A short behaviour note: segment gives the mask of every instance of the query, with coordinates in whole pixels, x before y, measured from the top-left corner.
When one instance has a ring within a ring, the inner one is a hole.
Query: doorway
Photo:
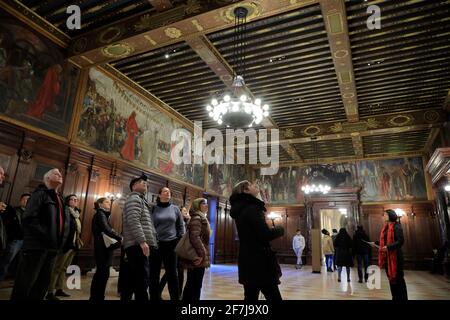
[[[345,228],[347,225],[347,218],[348,214],[346,208],[342,208],[338,209],[320,209],[320,229],[325,229],[329,231],[330,235],[332,234],[332,229],[336,229],[338,232],[340,228]]]

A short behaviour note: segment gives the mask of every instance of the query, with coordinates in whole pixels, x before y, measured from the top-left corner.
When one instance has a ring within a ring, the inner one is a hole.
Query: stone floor
[[[358,283],[356,269],[352,269],[351,282],[347,282],[346,276],[343,271],[342,282],[337,282],[337,273],[328,273],[324,271],[319,274],[311,273],[311,267],[307,266],[300,270],[296,270],[292,265],[282,265],[283,276],[281,280],[280,290],[284,300],[320,300],[324,299],[339,300],[387,300],[391,299],[388,282],[384,270],[381,274],[380,289],[369,289],[365,283]],[[242,286],[237,283],[237,265],[213,265],[205,274],[201,300],[241,300],[243,296]],[[424,271],[412,271],[406,270],[405,275],[410,300],[450,300],[450,282],[442,276],[434,275]],[[70,300],[88,300],[91,276],[82,276],[81,290],[65,290],[71,294]],[[116,292],[117,284],[117,277],[111,277],[108,284],[106,295],[108,300],[115,300],[119,299]],[[9,299],[13,281],[5,281],[0,288],[0,299]],[[163,293],[163,298],[169,301],[169,296],[166,287]]]

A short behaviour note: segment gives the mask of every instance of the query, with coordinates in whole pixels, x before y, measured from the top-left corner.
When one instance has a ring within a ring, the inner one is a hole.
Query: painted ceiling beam
[[[345,3],[344,0],[321,0],[320,3],[322,13],[327,32],[328,39],[333,61],[339,85],[342,100],[345,110],[348,122],[355,122],[359,121],[358,101],[357,96],[355,81],[349,35]]]

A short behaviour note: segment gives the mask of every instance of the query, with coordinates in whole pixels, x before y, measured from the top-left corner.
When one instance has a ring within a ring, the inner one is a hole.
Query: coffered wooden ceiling
[[[280,159],[285,163],[312,162],[315,158],[340,160],[382,156],[421,154],[428,148],[442,123],[449,120],[443,107],[450,90],[450,1],[409,0],[336,0],[184,1],[163,0],[157,1],[136,1],[120,0],[112,1],[82,0],[76,1],[87,14],[84,18],[82,31],[67,32],[61,11],[70,1],[48,1],[20,0],[23,5],[69,36],[70,60],[83,67],[102,65],[110,71],[134,83],[134,87],[148,92],[191,121],[202,120],[204,128],[217,127],[208,117],[205,106],[213,95],[229,90],[235,65],[232,58],[233,48],[233,21],[230,15],[234,6],[245,5],[250,11],[250,20],[247,26],[246,67],[245,78],[248,92],[268,102],[271,106],[270,119],[262,126],[279,128],[283,147],[280,151]],[[367,25],[367,7],[376,4],[381,10],[381,28],[370,30]],[[311,141],[311,137],[317,137],[316,145]]]

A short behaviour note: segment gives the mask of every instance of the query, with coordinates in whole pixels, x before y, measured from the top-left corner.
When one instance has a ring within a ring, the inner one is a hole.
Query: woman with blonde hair
[[[198,198],[193,201],[190,214],[191,217],[188,223],[186,232],[189,232],[189,239],[198,256],[199,257],[192,261],[183,259],[181,261],[183,265],[187,268],[187,281],[183,293],[182,301],[196,301],[200,300],[202,284],[205,271],[210,265],[209,238],[210,240],[211,230],[207,217],[208,205],[207,199],[203,198]]]
[[[266,222],[265,215],[266,210],[265,203],[257,198],[259,191],[258,187],[254,184],[244,180],[235,185],[230,199],[231,209],[230,215],[235,221],[240,242],[238,262],[238,267],[239,281],[244,287],[245,301],[257,301],[260,290],[268,301],[280,301],[282,298],[278,286],[280,284],[281,270],[276,257],[275,252],[271,249],[270,242],[284,234],[284,230],[282,226],[269,227]]]

